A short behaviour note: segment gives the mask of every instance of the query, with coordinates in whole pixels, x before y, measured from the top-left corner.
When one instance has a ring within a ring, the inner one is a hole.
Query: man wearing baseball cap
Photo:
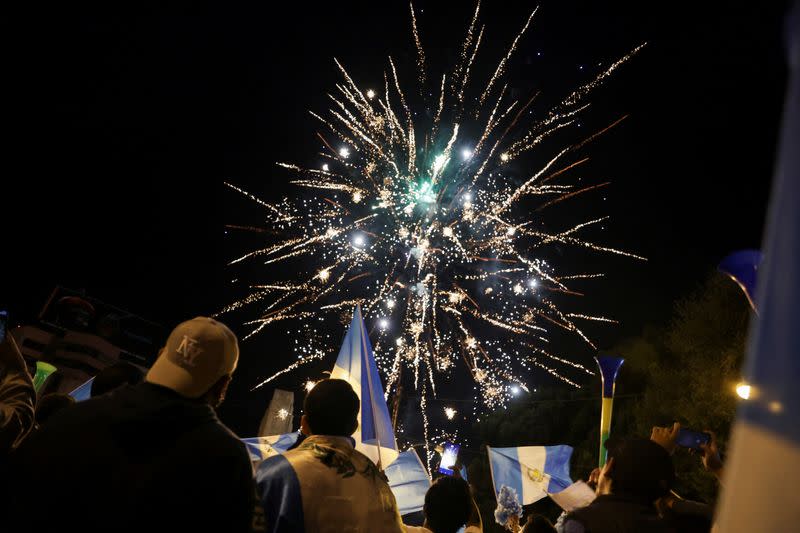
[[[249,531],[252,518],[254,487],[249,457],[241,441],[219,421],[213,409],[221,403],[238,361],[238,344],[235,335],[222,322],[200,316],[176,326],[142,384],[126,386],[57,413],[42,430],[29,438],[14,455],[12,473],[14,490],[4,517],[13,516],[18,529],[33,531],[69,530],[94,531],[204,530]]]

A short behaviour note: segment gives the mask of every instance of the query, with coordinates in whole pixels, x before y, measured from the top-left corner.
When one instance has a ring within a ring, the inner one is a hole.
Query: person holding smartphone
[[[651,440],[659,444],[671,454],[679,447],[685,448],[691,453],[702,453],[702,460],[705,468],[720,479],[722,472],[722,466],[717,446],[715,433],[707,430],[702,432],[684,428],[676,421],[671,427],[653,427],[651,433]],[[676,530],[689,532],[696,531],[707,531],[712,527],[713,513],[713,506],[702,502],[688,500],[671,491],[656,503],[660,515],[668,520]]]
[[[683,428],[676,422],[670,427],[653,427],[651,433],[651,440],[659,444],[672,454],[678,446],[685,448],[691,453],[702,454],[702,462],[705,469],[715,475],[719,482],[722,478],[723,468],[715,433],[707,429],[701,432]]]

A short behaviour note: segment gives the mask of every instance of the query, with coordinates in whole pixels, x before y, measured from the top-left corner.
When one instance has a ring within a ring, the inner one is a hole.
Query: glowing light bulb
[[[354,245],[359,247],[364,245],[365,244],[365,240],[363,236],[361,235],[356,235],[353,240]]]
[[[285,408],[281,408],[277,413],[277,415],[280,420],[284,420],[287,418],[289,413],[288,412]]]
[[[340,156],[345,159],[349,157],[350,153],[350,150],[346,147],[342,147],[341,149],[340,147],[339,154]]]
[[[507,153],[502,153],[500,157],[501,161],[506,162],[510,159],[510,155]]]
[[[370,89],[368,89],[366,93],[366,95],[368,99],[372,99],[374,98],[376,94],[374,90]]]
[[[465,203],[469,203],[472,201],[472,197],[471,193],[465,193],[463,197]]]
[[[538,284],[537,280],[535,279],[530,279],[528,282],[528,286],[531,288],[535,288]]]
[[[326,172],[329,171],[329,165],[326,163],[322,165],[322,170]]]
[[[738,396],[745,400],[749,399],[751,392],[751,385],[744,383],[739,383],[736,387],[736,391]]]
[[[358,203],[361,202],[362,198],[362,193],[359,191],[353,192],[352,199],[354,203]]]
[[[516,228],[512,226],[509,226],[506,231],[506,235],[511,236],[512,236],[515,234],[516,230]]]
[[[396,303],[394,300],[388,300],[386,303],[387,308],[392,309],[395,307]]]
[[[473,154],[472,150],[468,149],[463,149],[462,152],[462,157],[464,160],[468,160]]]
[[[515,294],[521,294],[523,291],[524,290],[522,286],[518,283],[513,286],[513,290]]]
[[[518,385],[512,385],[510,389],[511,393],[511,394],[515,396],[519,394],[521,389],[520,388]]]
[[[320,281],[325,282],[329,279],[330,275],[330,273],[329,269],[324,269],[319,271],[317,275],[320,280]]]
[[[379,320],[379,326],[380,328],[385,330],[389,325],[389,321],[386,319],[384,318]]]
[[[445,414],[448,419],[448,420],[452,420],[456,414],[457,412],[454,408],[450,407],[446,407],[444,410]]]
[[[443,228],[442,233],[445,237],[452,237],[453,235],[453,231],[451,227],[447,226]]]
[[[396,345],[399,347],[403,345],[403,339],[401,338],[397,338],[395,341]]]

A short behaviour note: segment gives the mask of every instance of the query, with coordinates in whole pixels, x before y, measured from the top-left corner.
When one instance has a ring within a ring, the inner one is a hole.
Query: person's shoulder
[[[564,521],[563,528],[563,533],[582,533],[586,532],[584,524],[579,521],[568,516]]]
[[[582,533],[586,527],[584,525],[597,511],[598,506],[602,508],[603,504],[602,498],[600,496],[588,505],[565,514],[563,521],[565,533]]]
[[[47,433],[58,433],[65,432],[71,435],[85,431],[90,428],[100,426],[112,420],[113,410],[103,398],[98,398],[76,403],[58,411],[51,416],[39,431]]]
[[[235,457],[243,462],[250,464],[250,456],[244,443],[239,437],[223,424],[218,421],[214,424],[208,425],[202,432],[211,437],[213,434],[213,441],[210,437],[208,441],[213,442],[215,448],[219,450],[223,450],[230,456]]]
[[[256,469],[254,477],[258,492],[266,507],[270,498],[283,497],[288,495],[294,498],[299,498],[300,492],[300,485],[298,477],[292,465],[284,455],[276,455],[263,460]]]
[[[280,454],[266,458],[257,466],[255,476],[257,482],[258,482],[268,479],[280,478],[293,471],[291,464],[285,456]]]

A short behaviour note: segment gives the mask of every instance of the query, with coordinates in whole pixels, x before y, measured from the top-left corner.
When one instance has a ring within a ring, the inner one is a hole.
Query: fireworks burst
[[[327,131],[317,135],[324,145],[323,164],[310,169],[293,163],[277,163],[297,176],[292,182],[309,193],[269,204],[230,184],[265,209],[270,234],[282,237],[230,262],[234,264],[249,261],[270,267],[270,278],[286,279],[252,287],[249,295],[225,308],[225,312],[258,303],[261,316],[249,322],[252,336],[277,321],[315,321],[328,313],[337,318],[359,303],[370,328],[377,361],[386,379],[387,396],[402,379],[411,380],[420,394],[427,441],[426,397],[436,394],[437,384],[451,375],[460,360],[474,381],[478,398],[489,408],[504,404],[515,391],[526,390],[526,376],[536,367],[576,386],[559,368],[594,372],[546,349],[549,331],[557,327],[576,335],[593,348],[592,342],[579,326],[582,321],[612,321],[607,318],[563,311],[557,303],[560,297],[577,294],[569,285],[576,280],[598,277],[603,274],[562,272],[548,260],[547,246],[571,246],[637,258],[634,254],[595,243],[580,236],[585,228],[600,224],[605,218],[585,220],[561,231],[545,231],[539,221],[544,210],[608,184],[581,186],[565,181],[571,170],[588,160],[577,156],[581,148],[622,120],[540,159],[545,162],[532,170],[514,161],[538,147],[555,133],[575,126],[577,118],[588,106],[584,98],[642,46],[610,65],[534,121],[524,124],[533,98],[520,102],[510,97],[505,78],[510,59],[537,12],[533,11],[482,88],[472,89],[473,70],[484,33],[478,26],[478,3],[454,69],[439,76],[430,76],[413,6],[411,12],[419,90],[404,92],[395,62],[389,57],[382,90],[357,84],[337,59],[343,80],[330,95],[331,106],[326,115],[311,113]],[[306,347],[291,369],[322,356]]]

